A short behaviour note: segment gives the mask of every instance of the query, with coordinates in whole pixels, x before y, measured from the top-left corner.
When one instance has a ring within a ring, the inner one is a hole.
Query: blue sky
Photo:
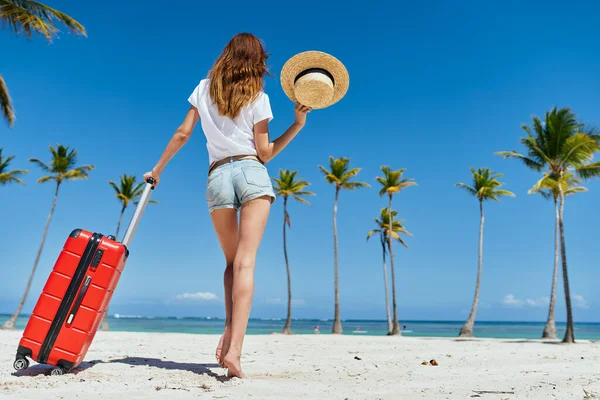
[[[272,138],[281,134],[293,120],[293,104],[285,97],[278,80],[282,64],[297,52],[314,49],[332,53],[346,64],[351,77],[347,97],[331,108],[312,112],[304,130],[268,167],[273,176],[281,168],[297,169],[316,194],[310,207],[295,202],[290,205],[292,224],[288,237],[296,317],[333,317],[332,189],[316,166],[327,165],[329,155],[351,157],[351,166],[363,168],[358,177],[374,187],[341,194],[338,216],[342,318],[385,318],[381,250],[377,241],[366,242],[366,235],[386,200],[378,196],[376,177],[382,164],[402,169],[419,184],[396,196],[393,204],[414,236],[407,239],[409,249],[396,248],[397,288],[400,319],[464,319],[468,314],[474,290],[479,219],[477,201],[453,186],[460,181],[470,182],[469,167],[487,167],[504,174],[502,180],[517,197],[486,205],[483,277],[479,318],[483,320],[544,320],[553,264],[554,217],[552,203],[526,193],[537,177],[519,164],[493,155],[496,151],[519,149],[520,125],[556,106],[571,106],[582,121],[599,126],[600,50],[596,27],[600,5],[593,2],[517,2],[438,1],[389,3],[367,8],[363,3],[324,3],[283,8],[280,2],[204,3],[176,0],[160,7],[148,7],[148,2],[108,0],[98,8],[84,2],[51,0],[50,5],[78,19],[88,30],[88,38],[76,37],[64,31],[52,45],[37,37],[29,41],[3,31],[0,69],[10,89],[18,119],[12,130],[2,123],[0,129],[5,154],[16,154],[12,167],[30,169],[26,185],[1,187],[0,205],[4,214],[0,253],[0,312],[12,312],[20,297],[35,256],[54,191],[52,184],[35,185],[41,174],[26,158],[49,159],[48,145],[60,143],[78,148],[80,163],[96,165],[88,180],[63,185],[45,248],[25,311],[29,313],[70,230],[79,227],[109,234],[115,231],[120,206],[107,182],[125,173],[141,175],[152,167],[188,109],[187,98],[233,33],[250,31],[266,41],[272,77],[265,81],[275,118],[270,125]],[[222,255],[209,218],[204,195],[208,160],[203,133],[198,125],[191,140],[169,164],[153,197],[161,204],[149,206],[131,247],[131,255],[110,309],[120,314],[222,316]],[[600,276],[597,242],[598,217],[592,205],[600,203],[600,182],[588,182],[589,192],[567,199],[565,222],[571,288],[576,321],[597,321],[600,296],[595,288]],[[285,316],[286,281],[282,249],[282,201],[275,202],[257,261],[253,317]],[[560,280],[557,320],[565,319],[562,285]]]

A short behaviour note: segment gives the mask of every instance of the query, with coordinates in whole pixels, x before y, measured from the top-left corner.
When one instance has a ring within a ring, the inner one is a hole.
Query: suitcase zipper
[[[65,321],[68,312],[73,302],[74,297],[84,278],[88,267],[92,261],[92,257],[97,249],[100,242],[103,236],[97,233],[94,233],[87,244],[76,270],[63,298],[56,315],[52,323],[40,350],[38,358],[39,363],[46,364],[50,352],[53,347],[61,328]]]
[[[92,277],[88,275],[86,278],[82,288],[70,312],[66,322],[68,326],[69,325],[72,324],[74,318],[88,289],[92,279]]]

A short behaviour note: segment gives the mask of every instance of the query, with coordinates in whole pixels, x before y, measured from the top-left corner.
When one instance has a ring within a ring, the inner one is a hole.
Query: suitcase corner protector
[[[82,229],[74,229],[69,235],[70,238],[74,238],[74,239],[78,238],[82,231]]]

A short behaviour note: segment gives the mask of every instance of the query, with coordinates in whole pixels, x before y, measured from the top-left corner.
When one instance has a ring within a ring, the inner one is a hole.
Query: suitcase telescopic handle
[[[129,225],[122,240],[122,244],[129,247],[134,234],[139,224],[142,215],[150,199],[151,193],[154,189],[155,181],[153,178],[149,177],[146,181],[146,185],[131,220]]]

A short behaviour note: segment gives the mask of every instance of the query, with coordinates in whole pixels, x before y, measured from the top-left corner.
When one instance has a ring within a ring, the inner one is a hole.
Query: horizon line
[[[224,317],[206,316],[180,316],[158,315],[138,315],[114,313],[108,317],[114,319],[152,319],[156,318],[161,319],[195,319],[218,320],[224,320]],[[419,323],[423,322],[432,323],[436,322],[453,323],[464,323],[464,320],[446,319],[409,319],[399,321],[402,323]],[[546,320],[504,320],[500,319],[496,320],[486,319],[476,320],[475,323],[479,322],[488,323],[546,323]],[[342,319],[341,322],[376,322],[387,323],[386,319],[367,319],[353,318],[351,319]],[[284,321],[285,317],[252,317],[248,320],[275,321]],[[293,321],[308,321],[333,322],[333,319],[311,318],[292,318]],[[573,323],[600,324],[600,321],[593,321],[581,320]],[[13,313],[0,313],[0,317],[11,317]],[[21,313],[18,317],[30,317],[31,313]],[[566,324],[566,321],[554,321],[558,324]]]

